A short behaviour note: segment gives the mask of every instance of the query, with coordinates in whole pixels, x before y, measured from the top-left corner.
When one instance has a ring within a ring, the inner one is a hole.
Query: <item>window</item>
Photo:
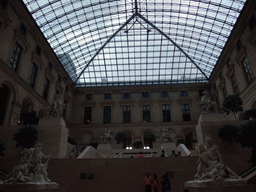
[[[37,72],[37,66],[34,64],[33,63],[30,76],[29,81],[29,85],[32,87],[34,87],[36,74]]]
[[[59,74],[58,77],[57,81],[60,83],[61,81],[61,76]]]
[[[67,93],[69,91],[69,87],[67,85],[65,90],[66,90]]]
[[[149,92],[142,92],[142,98],[149,98]]]
[[[41,49],[37,44],[36,48],[36,52],[39,56],[41,52]]]
[[[162,104],[163,116],[163,122],[170,122],[171,121],[170,110],[170,105],[168,104],[164,104],[163,106]]]
[[[47,99],[47,98],[49,87],[49,81],[46,77],[45,82],[44,88],[43,97],[46,101]]]
[[[216,86],[215,82],[213,85],[214,91],[217,89]]]
[[[130,99],[130,93],[128,91],[127,93],[123,93],[123,99]]]
[[[27,28],[23,25],[25,24],[21,23],[20,27],[20,31],[24,36],[26,34]]]
[[[225,98],[227,94],[226,89],[226,87],[224,85],[222,88],[223,97]]]
[[[111,106],[104,106],[103,117],[103,123],[111,123]]]
[[[250,69],[248,63],[247,58],[244,58],[243,63],[243,65],[246,77],[248,82],[251,82],[252,81],[252,77]]]
[[[85,107],[84,114],[84,124],[87,124],[91,123],[92,109],[92,107]]]
[[[223,75],[222,72],[220,72],[219,77],[220,81],[221,80],[223,79]]]
[[[106,100],[110,100],[111,98],[111,93],[105,93],[104,98]]]
[[[232,62],[231,64],[231,60],[230,57],[227,61],[228,68],[230,65],[231,67]]]
[[[16,43],[14,47],[13,51],[9,65],[10,68],[15,71],[17,67],[18,62],[21,54],[21,47]]]
[[[123,123],[131,123],[131,106],[123,106]]]
[[[86,100],[92,100],[92,94],[86,94]]]
[[[180,91],[180,96],[183,97],[187,97],[187,91]]]
[[[161,97],[164,98],[168,98],[168,91],[161,91]]]
[[[237,50],[240,51],[242,48],[242,44],[241,40],[239,40],[236,45],[237,46]]]
[[[250,28],[253,29],[254,28],[256,24],[256,20],[254,14],[250,20],[249,19]]]
[[[238,87],[236,83],[236,80],[234,75],[232,75],[231,78],[233,89],[235,94],[238,95],[239,94],[238,89]]]
[[[49,61],[48,66],[48,68],[51,72],[52,68],[52,65]]]
[[[182,104],[182,109],[183,117],[183,121],[190,121],[191,120],[190,115],[190,113],[189,104]]]
[[[144,123],[149,122],[151,122],[150,105],[143,105],[143,121]]]

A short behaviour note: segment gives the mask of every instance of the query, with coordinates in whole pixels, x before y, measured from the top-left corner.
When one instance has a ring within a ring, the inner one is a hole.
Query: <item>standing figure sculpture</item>
[[[201,109],[203,114],[206,113],[208,113],[211,108],[215,105],[217,104],[211,100],[211,97],[210,97],[208,92],[206,91],[204,91],[201,100],[198,101],[198,104],[201,105]]]
[[[61,95],[59,92],[58,94],[56,93],[53,98],[53,103],[50,107],[49,105],[49,112],[50,110],[49,116],[52,117],[62,117],[63,113],[62,115],[63,111],[67,105],[68,104],[63,104],[61,101]]]
[[[162,130],[162,133],[161,138],[163,138],[163,143],[168,143],[173,142],[173,138],[177,137],[176,136],[175,132],[170,128],[166,127],[165,126]]]
[[[112,136],[111,137],[112,131],[108,129],[104,129],[100,135],[100,143],[103,144],[107,144],[111,142]]]

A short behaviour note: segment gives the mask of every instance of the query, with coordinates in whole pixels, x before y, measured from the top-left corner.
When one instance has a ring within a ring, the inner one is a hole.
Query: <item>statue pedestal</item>
[[[50,118],[46,118],[40,119],[38,126],[39,132],[40,130],[39,138],[38,142],[40,142],[44,144],[43,149],[43,153],[47,155],[53,153],[52,157],[50,158],[66,158],[67,154],[67,148],[68,130],[66,127],[65,122],[62,118],[58,117],[54,117]]]
[[[199,117],[199,118],[198,122],[203,121],[224,121],[225,119],[224,115],[219,113],[204,113],[206,114],[201,114]]]
[[[205,191],[210,192],[254,192],[254,186],[252,185],[235,185],[233,186],[216,186],[200,187],[187,187],[185,188],[189,190],[189,192],[207,192]]]
[[[30,184],[24,183],[18,184],[0,184],[0,188],[1,192],[16,192],[20,191],[33,192],[38,192],[36,191],[45,192],[56,192],[60,191],[59,186],[59,184],[52,182],[53,183],[41,184]]]
[[[97,150],[102,151],[111,150],[111,144],[99,144],[97,148]]]

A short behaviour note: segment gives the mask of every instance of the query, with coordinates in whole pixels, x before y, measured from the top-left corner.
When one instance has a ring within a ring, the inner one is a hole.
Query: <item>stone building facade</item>
[[[220,107],[225,95],[234,94],[239,94],[243,101],[245,110],[256,108],[256,83],[255,79],[256,69],[255,61],[256,41],[256,17],[255,12],[256,4],[253,0],[248,1],[226,45],[210,78],[209,83],[201,84],[144,85],[146,86],[100,87],[76,88],[56,55],[51,48],[22,2],[15,0],[10,0],[0,5],[0,70],[1,100],[0,125],[18,125],[20,113],[29,110],[35,110],[41,118],[47,118],[47,108],[52,104],[52,100],[55,93],[60,93],[62,102],[68,105],[64,113],[64,118],[69,129],[69,136],[74,139],[80,144],[87,145],[91,142],[98,140],[99,136],[103,129],[110,129],[114,136],[120,131],[124,131],[129,138],[124,146],[130,146],[135,141],[141,141],[146,145],[152,145],[145,140],[145,135],[149,133],[155,134],[157,138],[154,145],[159,145],[162,141],[161,136],[163,127],[170,127],[176,134],[175,142],[183,138],[188,148],[192,148],[192,143],[196,139],[195,128],[201,112],[197,102],[201,97],[204,90],[208,90],[215,102],[219,104],[215,110],[220,112]],[[227,120],[231,120],[233,116],[226,116]],[[242,119],[242,113],[237,116]]]

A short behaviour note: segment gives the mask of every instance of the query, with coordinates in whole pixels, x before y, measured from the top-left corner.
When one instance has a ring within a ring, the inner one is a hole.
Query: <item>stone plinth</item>
[[[111,144],[99,144],[97,148],[97,150],[102,151],[111,150]]]
[[[59,191],[59,184],[52,182],[53,183],[41,184],[27,184],[29,183],[23,184],[24,183],[16,184],[0,184],[0,190],[3,192],[13,192],[11,191],[19,192],[17,191],[35,192],[39,191],[42,192],[55,192]]]
[[[186,190],[187,188],[189,192],[254,192],[254,186],[252,185],[239,185],[235,186],[219,186],[203,187],[186,187]]]
[[[39,127],[41,134],[40,132],[39,139],[44,145],[43,150],[44,154],[48,155],[49,154],[53,153],[52,158],[66,158],[67,154],[67,148],[68,130],[65,125],[65,121],[62,118],[58,117],[53,117],[51,118],[46,118],[40,119],[38,129]]]
[[[224,121],[225,119],[224,115],[219,113],[204,113],[206,114],[201,114],[199,117],[199,121],[198,119],[199,123],[201,121]]]

